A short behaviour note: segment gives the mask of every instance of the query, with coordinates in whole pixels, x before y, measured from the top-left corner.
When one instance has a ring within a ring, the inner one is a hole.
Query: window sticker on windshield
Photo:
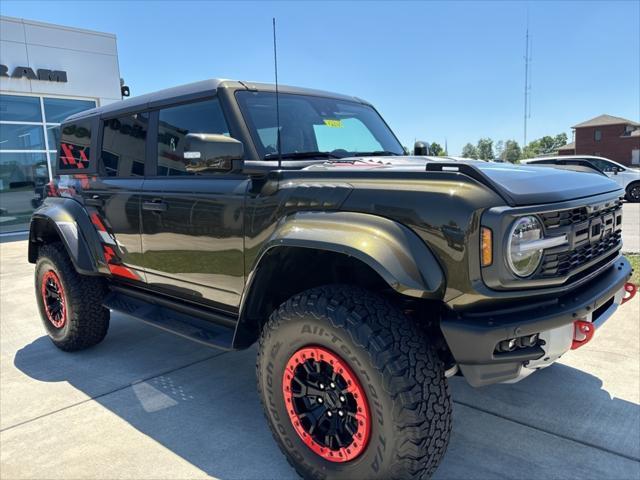
[[[341,120],[327,119],[323,119],[324,124],[329,127],[336,128],[341,128],[342,126]]]

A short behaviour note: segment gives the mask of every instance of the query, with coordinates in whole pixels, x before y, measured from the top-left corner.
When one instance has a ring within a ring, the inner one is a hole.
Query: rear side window
[[[100,174],[106,176],[128,177],[144,175],[146,139],[148,130],[149,118],[148,113],[138,113],[111,119],[105,120],[103,130],[102,147],[100,159]]]
[[[197,133],[216,134],[230,136],[229,129],[218,100],[214,99],[176,106],[160,110],[159,115],[159,126],[157,150],[157,176],[192,175],[198,173],[189,168],[190,160],[185,158],[185,137],[190,133]]]
[[[607,161],[598,159],[588,159],[588,161],[595,165],[598,168],[604,172],[610,172],[614,171],[614,169],[615,165]]]
[[[62,173],[69,170],[84,170],[89,167],[91,136],[91,120],[87,119],[65,124],[61,127],[61,135],[57,166],[57,170]]]

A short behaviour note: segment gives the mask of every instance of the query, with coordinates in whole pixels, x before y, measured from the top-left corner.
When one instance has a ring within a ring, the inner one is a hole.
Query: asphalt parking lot
[[[79,479],[183,479],[215,477],[223,479],[280,479],[297,478],[272,440],[256,394],[254,374],[255,350],[227,354],[189,342],[144,324],[114,317],[106,341],[89,351],[71,354],[57,350],[43,333],[33,295],[33,266],[26,262],[26,240],[6,240],[0,244],[0,351],[0,477],[4,479],[68,478]],[[451,380],[454,403],[454,426],[450,447],[435,479],[541,478],[640,479],[640,298],[636,298],[618,311],[590,344],[565,356],[560,363],[519,383],[472,390],[460,377]],[[625,206],[625,222],[630,216]]]

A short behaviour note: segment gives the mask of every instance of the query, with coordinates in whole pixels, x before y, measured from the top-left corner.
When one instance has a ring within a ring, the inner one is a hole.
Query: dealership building
[[[60,133],[60,122],[66,117],[77,112],[116,101],[121,99],[121,86],[115,35],[3,16],[0,20],[0,234],[27,230],[30,213],[38,206],[43,186],[50,180],[52,173],[51,166],[56,164],[56,150]]]

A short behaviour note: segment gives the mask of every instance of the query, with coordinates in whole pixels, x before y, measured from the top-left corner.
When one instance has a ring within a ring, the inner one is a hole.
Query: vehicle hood
[[[308,170],[331,170],[338,169],[387,171],[425,171],[427,164],[439,165],[450,173],[454,173],[457,166],[459,174],[467,174],[502,195],[508,203],[514,206],[520,206],[560,202],[612,192],[620,190],[620,186],[614,181],[599,173],[580,172],[553,165],[544,167],[480,161],[454,161],[445,157],[431,157],[400,156],[396,157],[357,157],[325,162],[307,167]]]

